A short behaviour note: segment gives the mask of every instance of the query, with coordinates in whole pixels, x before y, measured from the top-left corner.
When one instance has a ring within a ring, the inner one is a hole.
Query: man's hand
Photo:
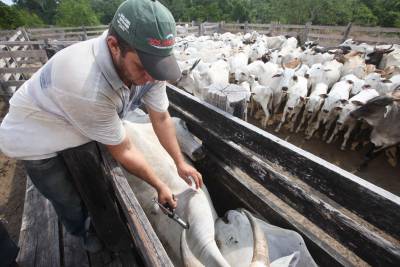
[[[174,209],[177,207],[177,198],[174,198],[172,193],[167,185],[163,184],[157,188],[158,198],[158,202],[163,205],[167,203],[168,203],[171,208]]]
[[[189,177],[190,176],[193,178],[196,186],[196,189],[199,189],[203,184],[202,176],[195,168],[184,161],[180,162],[182,163],[177,164],[177,168],[179,176],[184,180],[191,186],[192,184],[192,182]]]

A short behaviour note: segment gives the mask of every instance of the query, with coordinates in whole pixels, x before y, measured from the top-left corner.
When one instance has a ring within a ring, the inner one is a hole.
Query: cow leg
[[[261,124],[263,128],[266,128],[267,123],[270,117],[270,114],[267,103],[263,103],[262,106],[262,108],[265,114],[265,117],[262,119]]]
[[[303,114],[302,118],[299,125],[298,126],[296,130],[296,133],[300,132],[300,131],[306,120],[308,116],[308,112],[305,110]]]
[[[287,113],[287,108],[285,108],[280,121],[279,125],[276,127],[275,132],[279,132],[283,124],[284,124]]]
[[[349,125],[347,130],[345,134],[344,133],[344,138],[343,142],[341,146],[341,150],[345,150],[349,139],[351,134],[354,129],[356,125],[357,124],[353,123]]]
[[[327,141],[328,145],[329,144],[333,141],[335,136],[336,136],[339,131],[340,126],[337,124],[336,123],[335,128],[330,137]]]
[[[324,141],[326,140],[330,129],[335,120],[331,119],[330,119],[326,122],[325,127],[325,129],[322,139]]]
[[[360,166],[359,165],[358,171],[362,171],[366,169],[369,163],[379,155],[384,150],[382,149],[381,149],[375,152],[375,145],[371,143],[368,152],[365,154],[364,159]]]
[[[290,127],[291,125],[290,130],[290,132],[294,132],[295,128],[295,124],[299,115],[300,111],[296,111],[293,116],[291,120]]]
[[[387,156],[389,164],[393,167],[396,167],[397,163],[397,150],[398,150],[397,146],[394,146],[394,147],[386,149],[385,151],[385,155]]]

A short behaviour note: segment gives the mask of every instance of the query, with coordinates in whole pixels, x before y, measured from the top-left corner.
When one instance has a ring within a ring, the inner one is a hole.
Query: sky
[[[12,4],[13,3],[12,0],[0,0],[2,2],[8,5]]]

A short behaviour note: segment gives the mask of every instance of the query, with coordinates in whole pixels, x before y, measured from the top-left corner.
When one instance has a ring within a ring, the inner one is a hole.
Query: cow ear
[[[327,94],[320,94],[320,97],[325,99],[329,96]]]
[[[365,104],[363,102],[356,100],[352,101],[351,102],[351,103],[357,106],[362,106]]]

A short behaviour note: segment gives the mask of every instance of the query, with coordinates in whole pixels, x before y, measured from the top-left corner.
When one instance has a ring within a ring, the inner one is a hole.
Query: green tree
[[[123,1],[124,0],[91,0],[91,5],[94,11],[102,24],[109,24],[113,18],[114,14],[119,6]]]
[[[92,25],[96,25],[100,24],[99,20],[91,7],[89,0],[62,0],[57,10],[57,15],[56,24],[60,26],[81,26],[85,25],[87,26]]]
[[[0,29],[14,29],[21,26],[34,27],[39,26],[43,26],[44,22],[35,14],[28,11],[24,9],[21,9],[15,6],[8,6],[0,2]]]
[[[21,9],[24,9],[32,13],[34,13],[38,16],[47,24],[54,24],[55,20],[54,20],[58,4],[61,1],[57,0],[13,0],[17,7]]]

